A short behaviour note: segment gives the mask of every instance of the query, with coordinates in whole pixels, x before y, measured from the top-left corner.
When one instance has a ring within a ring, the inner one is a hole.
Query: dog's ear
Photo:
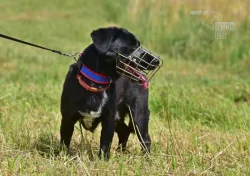
[[[112,40],[114,36],[114,32],[115,33],[113,29],[111,28],[101,28],[97,30],[95,30],[91,33],[91,37],[95,47],[100,54],[105,54],[109,49],[112,43]]]

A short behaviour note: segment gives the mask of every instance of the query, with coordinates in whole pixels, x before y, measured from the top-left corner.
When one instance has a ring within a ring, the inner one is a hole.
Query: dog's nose
[[[152,65],[157,66],[161,63],[160,62],[158,59],[154,59],[156,60],[153,60]]]

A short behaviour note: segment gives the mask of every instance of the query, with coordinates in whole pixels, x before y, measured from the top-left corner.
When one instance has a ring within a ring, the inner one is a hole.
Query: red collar
[[[100,74],[93,71],[83,64],[76,78],[79,80],[79,84],[88,91],[96,92],[100,92],[104,91],[109,88],[112,81],[113,80],[109,77],[105,75]],[[97,83],[98,84],[107,85],[106,87],[98,89],[99,88],[89,86],[86,82],[82,80],[82,76],[93,82]]]

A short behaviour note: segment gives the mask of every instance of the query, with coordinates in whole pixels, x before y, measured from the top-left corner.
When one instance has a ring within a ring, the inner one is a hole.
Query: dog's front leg
[[[60,133],[61,139],[60,143],[61,141],[61,147],[63,148],[64,144],[69,150],[70,143],[74,129],[74,126],[78,119],[79,119],[78,116],[67,116],[63,114],[61,122]]]
[[[134,104],[133,104],[129,107],[131,111],[130,117],[131,119],[129,124],[132,129],[133,127],[141,143],[143,151],[147,153],[150,153],[151,140],[149,135],[148,132],[148,127],[150,112],[148,108],[148,104],[147,101],[135,101]]]
[[[109,158],[110,149],[112,141],[114,135],[115,127],[115,121],[113,116],[104,117],[100,117],[102,118],[102,127],[100,141],[100,148],[99,155],[100,159],[104,159],[106,162]]]

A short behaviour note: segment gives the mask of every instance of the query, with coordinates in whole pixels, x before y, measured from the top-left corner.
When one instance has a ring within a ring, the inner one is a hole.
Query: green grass
[[[182,4],[164,0],[154,1],[116,1],[107,0],[102,2],[97,0],[87,1],[74,0],[70,1],[54,0],[33,1],[29,0],[13,1],[1,0],[0,5],[0,32],[9,35],[47,47],[72,53],[82,51],[91,41],[90,34],[93,30],[104,26],[117,25],[128,29],[137,35],[143,45],[159,53],[164,60],[164,64],[162,68],[150,84],[150,107],[151,111],[150,126],[150,133],[152,140],[152,152],[149,158],[145,157],[140,151],[139,141],[136,136],[130,136],[127,153],[116,152],[117,136],[115,136],[111,151],[111,158],[109,162],[100,161],[97,157],[99,146],[100,128],[93,134],[84,131],[84,139],[82,142],[79,130],[75,129],[71,147],[71,154],[67,156],[59,151],[60,105],[60,96],[64,79],[72,59],[45,51],[6,40],[0,38],[0,171],[1,175],[168,175],[250,175],[250,164],[250,93],[249,68],[250,26],[246,0],[236,4],[229,4],[224,0],[218,0],[217,3],[205,0],[203,5],[189,1]],[[189,10],[215,10],[223,14],[223,21],[232,21],[236,23],[236,30],[227,34],[227,38],[223,40],[214,40],[214,31],[202,25],[203,16],[189,16]]]

